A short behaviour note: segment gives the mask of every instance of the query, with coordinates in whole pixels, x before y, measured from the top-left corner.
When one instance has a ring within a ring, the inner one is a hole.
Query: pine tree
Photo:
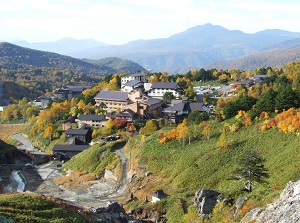
[[[253,188],[253,183],[254,181],[258,183],[265,183],[267,178],[269,177],[268,171],[264,166],[265,159],[257,152],[255,151],[250,151],[242,157],[238,162],[239,167],[237,168],[235,173],[238,175],[233,178],[236,179],[243,180],[245,188],[248,192],[252,192]]]

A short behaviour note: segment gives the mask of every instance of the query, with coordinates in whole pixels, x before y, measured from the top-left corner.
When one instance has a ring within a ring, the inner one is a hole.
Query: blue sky
[[[294,0],[150,0],[36,0],[0,0],[0,40],[4,41],[25,40],[31,42],[41,42],[54,41],[66,37],[70,37],[78,39],[87,39],[91,38],[109,44],[123,44],[133,40],[146,39],[164,38],[186,30],[191,27],[208,23],[219,25],[231,30],[240,30],[247,33],[253,33],[266,29],[281,29],[300,33],[300,0]]]

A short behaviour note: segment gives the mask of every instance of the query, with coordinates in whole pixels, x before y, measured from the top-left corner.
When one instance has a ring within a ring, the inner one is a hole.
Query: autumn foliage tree
[[[124,128],[126,126],[127,122],[127,120],[125,119],[119,118],[117,118],[113,120],[113,126],[117,128],[118,129]]]
[[[189,142],[192,134],[191,131],[188,126],[188,120],[186,119],[184,119],[182,123],[178,124],[177,129],[176,127],[177,133],[177,138],[180,142],[182,140],[183,145],[185,144],[185,140],[188,139],[189,139]]]
[[[146,123],[146,125],[140,129],[140,134],[145,135],[151,134],[152,133],[158,130],[157,124],[156,124],[154,120],[148,120]]]

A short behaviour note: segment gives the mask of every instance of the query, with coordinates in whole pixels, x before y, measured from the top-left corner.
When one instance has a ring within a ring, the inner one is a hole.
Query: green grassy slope
[[[31,223],[47,223],[51,222],[60,223],[70,222],[75,223],[80,223],[84,222],[75,211],[57,204],[53,201],[49,200],[38,195],[20,194],[4,194],[0,195],[0,221],[8,222]],[[13,220],[15,221],[9,221],[8,219]]]
[[[300,179],[300,137],[292,134],[279,133],[275,128],[265,132],[261,132],[257,125],[247,127],[243,127],[237,132],[233,133],[229,133],[228,137],[231,142],[231,149],[226,151],[216,149],[216,144],[219,138],[218,132],[222,125],[221,122],[215,129],[215,135],[208,140],[197,139],[192,141],[190,145],[183,146],[177,141],[171,141],[165,144],[160,144],[157,138],[158,133],[149,136],[139,149],[141,151],[132,153],[140,154],[138,158],[142,164],[146,165],[147,169],[155,175],[161,176],[164,180],[156,184],[172,196],[180,197],[180,193],[182,193],[182,198],[187,198],[187,202],[191,202],[195,191],[204,188],[214,189],[222,193],[227,197],[237,197],[246,194],[256,200],[259,204],[263,205],[272,201],[274,197],[278,196],[281,191],[286,185],[288,181]],[[254,191],[250,194],[242,191],[243,187],[243,182],[237,181],[229,180],[235,170],[237,161],[243,154],[251,150],[259,151],[266,160],[265,166],[269,171],[270,176],[268,185],[254,184]]]
[[[115,166],[116,163],[120,161],[117,159],[115,154],[112,152],[113,150],[123,146],[125,144],[124,140],[120,141],[106,144],[105,145],[101,144],[97,144],[71,158],[64,166],[64,169],[78,170],[99,175],[103,174],[105,170],[109,166]]]

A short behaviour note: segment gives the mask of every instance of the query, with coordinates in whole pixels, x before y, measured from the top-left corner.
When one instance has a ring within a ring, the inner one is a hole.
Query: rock
[[[245,215],[241,221],[239,222],[242,223],[246,223],[254,221],[262,210],[261,208],[257,208],[253,209]]]
[[[246,202],[248,198],[246,197],[241,197],[237,199],[236,202],[236,206],[235,204],[236,208],[237,209],[241,209],[243,205],[245,202],[245,200]]]
[[[240,223],[280,223],[293,223],[300,222],[300,181],[295,182],[289,182],[277,201],[271,204],[268,204],[264,211],[260,212],[259,207],[253,210],[246,214],[246,216],[242,219]]]
[[[274,223],[272,222],[291,223],[300,222],[300,211],[299,213],[300,207],[300,181],[296,181],[298,182],[289,182],[277,201],[271,204],[267,205],[266,209],[259,216],[256,221],[258,223]]]
[[[199,217],[202,218],[206,217],[207,215],[211,214],[216,204],[216,203],[220,202],[221,196],[221,194],[213,190],[205,189],[201,189],[195,193],[194,204],[196,207],[198,214]]]
[[[232,198],[227,198],[222,201],[225,205],[232,206],[234,201],[234,199]]]

